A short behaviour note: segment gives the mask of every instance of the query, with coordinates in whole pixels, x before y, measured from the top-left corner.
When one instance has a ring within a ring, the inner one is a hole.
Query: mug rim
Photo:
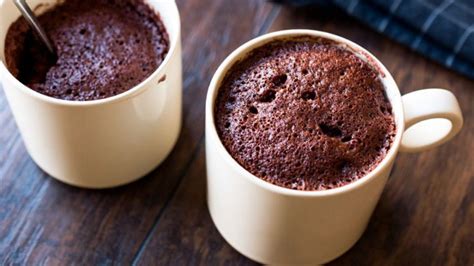
[[[290,29],[271,32],[252,39],[243,44],[236,49],[224,59],[214,74],[208,89],[206,97],[205,117],[206,121],[205,129],[207,134],[214,140],[216,140],[216,150],[205,152],[217,152],[232,168],[238,172],[239,176],[248,180],[261,188],[272,192],[289,196],[310,197],[318,197],[335,195],[351,191],[356,189],[378,176],[382,169],[390,166],[398,151],[405,126],[403,108],[400,91],[390,72],[385,67],[377,58],[364,48],[357,44],[345,38],[338,35],[322,31],[305,29]],[[217,132],[214,116],[214,108],[220,84],[231,67],[239,60],[243,58],[255,49],[273,41],[283,39],[288,39],[307,36],[318,37],[335,41],[338,43],[346,45],[355,53],[356,51],[362,53],[365,58],[370,61],[369,64],[380,72],[383,78],[383,83],[386,91],[392,90],[395,95],[394,99],[389,99],[392,106],[392,110],[396,126],[396,134],[391,147],[383,159],[378,163],[374,169],[362,177],[350,183],[340,187],[324,190],[315,190],[309,191],[297,190],[279,186],[265,181],[251,173],[236,161],[230,154],[224,146]],[[399,105],[399,112],[395,114],[393,106],[396,104]]]
[[[174,21],[171,23],[176,23],[176,32],[173,37],[169,41],[169,50],[161,64],[146,78],[128,90],[113,96],[99,99],[84,101],[75,101],[56,98],[42,94],[30,88],[18,80],[7,68],[4,60],[0,60],[0,76],[2,76],[2,72],[4,72],[6,79],[10,80],[12,83],[24,93],[39,100],[55,105],[77,107],[87,107],[119,102],[125,100],[142,93],[145,87],[144,85],[149,82],[161,73],[164,72],[164,68],[168,65],[172,55],[176,50],[180,40],[181,22],[179,12],[175,1],[169,1],[169,4],[173,4],[173,13],[169,15]],[[162,21],[163,13],[156,10],[153,5],[150,4],[154,2],[153,0],[145,0],[145,2],[157,11]],[[166,32],[169,37],[169,27],[164,25]],[[1,40],[5,42],[5,39]],[[10,24],[8,28],[12,25]]]

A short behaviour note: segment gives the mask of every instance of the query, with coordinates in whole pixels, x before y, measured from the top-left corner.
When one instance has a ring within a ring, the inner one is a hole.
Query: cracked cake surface
[[[329,40],[308,37],[273,41],[255,49],[243,59],[235,63],[226,74],[219,88],[214,110],[214,117],[218,134],[223,144],[232,157],[242,166],[252,174],[275,185],[298,190],[324,190],[342,186],[361,178],[374,169],[390,149],[395,133],[395,124],[390,104],[384,92],[384,86],[377,71],[352,52]]]

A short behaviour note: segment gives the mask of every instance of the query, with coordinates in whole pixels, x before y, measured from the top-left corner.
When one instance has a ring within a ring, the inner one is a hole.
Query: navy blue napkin
[[[395,40],[408,46],[412,49],[444,65],[469,77],[474,79],[474,0],[396,0],[392,1],[382,0],[331,0],[330,4],[341,8],[348,14],[363,22],[379,32]],[[274,2],[297,5],[321,4],[327,5],[329,1],[313,0],[274,0]]]

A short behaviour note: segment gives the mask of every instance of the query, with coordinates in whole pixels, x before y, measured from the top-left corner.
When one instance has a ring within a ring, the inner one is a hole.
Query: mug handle
[[[405,117],[405,130],[402,137],[400,148],[400,152],[407,152],[411,153],[424,151],[438,146],[449,140],[459,132],[463,124],[463,118],[459,104],[455,96],[449,90],[434,88],[429,88],[412,92],[402,96],[402,100]]]

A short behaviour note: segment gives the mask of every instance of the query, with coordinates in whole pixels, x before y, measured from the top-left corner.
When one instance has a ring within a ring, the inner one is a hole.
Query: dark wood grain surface
[[[250,265],[254,263],[234,251],[218,233],[210,219],[205,201],[204,126],[204,103],[208,84],[216,68],[227,55],[245,41],[264,33],[281,29],[306,28],[329,31],[351,39],[373,52],[391,71],[403,93],[426,87],[441,87],[450,89],[459,99],[465,120],[464,130],[452,141],[437,149],[419,154],[400,154],[386,188],[364,235],[350,251],[330,264],[337,265],[474,265],[474,81],[446,69],[390,40],[336,11],[310,8],[299,9],[282,7],[258,0],[178,0],[183,26],[184,94],[184,125],[177,145],[165,162],[146,177],[129,185],[109,190],[86,190],[67,186],[49,177],[36,166],[27,154],[2,90],[0,96],[0,265],[66,265],[75,264],[95,265],[129,264],[146,265]]]

